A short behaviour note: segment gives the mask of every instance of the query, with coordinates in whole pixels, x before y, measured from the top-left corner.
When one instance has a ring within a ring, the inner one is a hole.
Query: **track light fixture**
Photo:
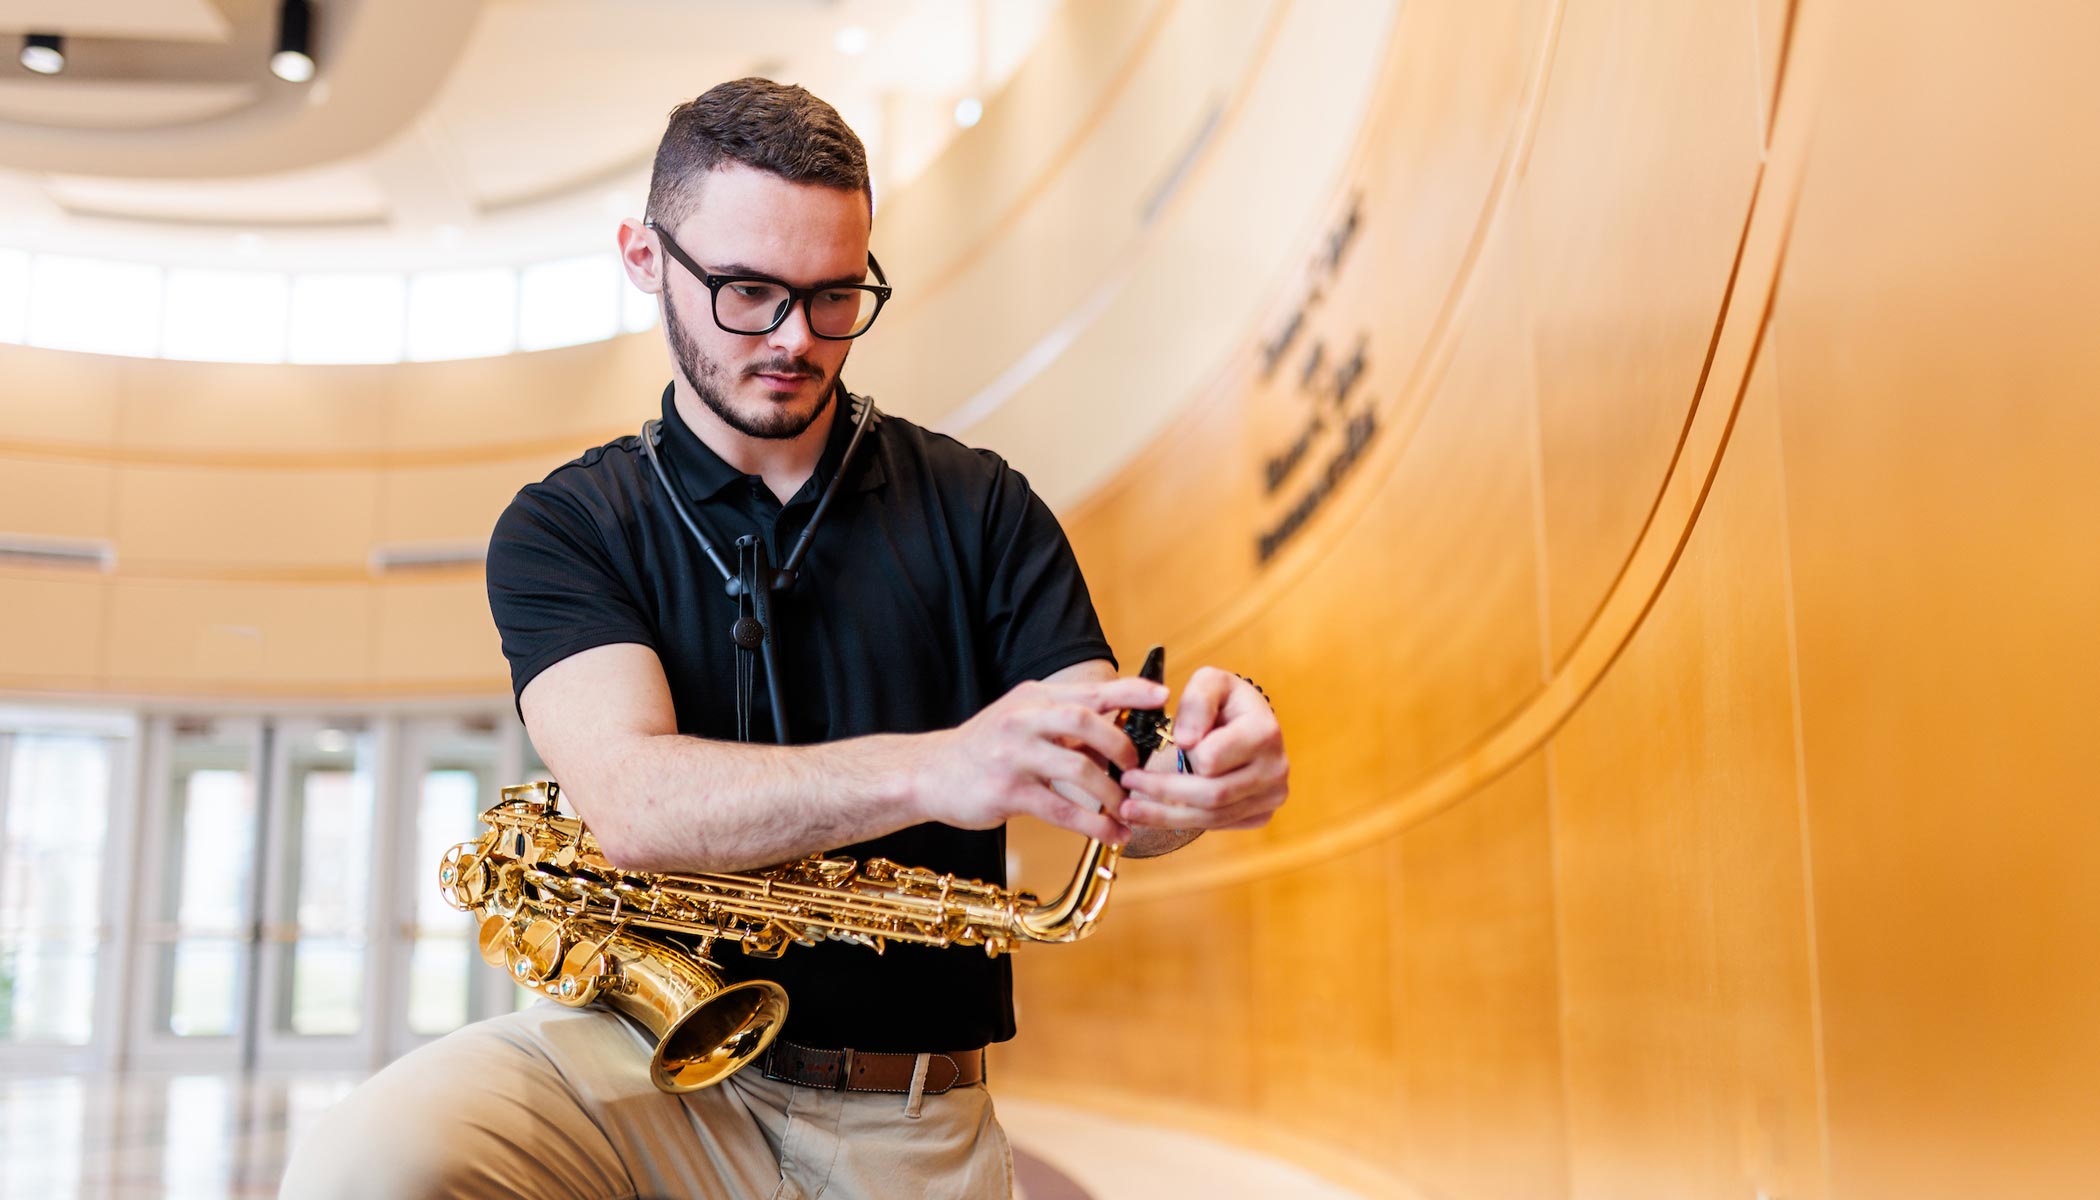
[[[65,68],[65,59],[62,36],[53,34],[28,34],[18,57],[21,65],[31,71],[45,75],[56,75]]]
[[[312,9],[311,0],[282,0],[279,16],[279,30],[275,51],[270,60],[270,70],[278,77],[292,83],[305,83],[313,78],[316,68],[311,52],[311,33]]]

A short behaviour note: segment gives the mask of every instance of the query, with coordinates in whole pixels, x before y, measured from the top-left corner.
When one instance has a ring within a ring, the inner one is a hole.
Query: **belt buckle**
[[[839,1071],[834,1090],[841,1092],[847,1091],[851,1079],[855,1052],[850,1048],[844,1048],[839,1053]]]

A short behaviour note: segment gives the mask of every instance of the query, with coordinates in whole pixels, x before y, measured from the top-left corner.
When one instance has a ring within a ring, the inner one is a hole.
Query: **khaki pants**
[[[906,1095],[828,1092],[765,1079],[754,1065],[712,1088],[678,1097],[658,1092],[646,1074],[651,1046],[637,1027],[601,1007],[572,1010],[545,1001],[527,1011],[474,1024],[401,1058],[354,1090],[294,1147],[280,1195],[289,1200],[524,1197],[599,1200],[680,1197],[854,1200],[863,1197],[1008,1197],[1013,1189],[1012,1153],[983,1084],[923,1097],[917,1115],[908,1115]]]

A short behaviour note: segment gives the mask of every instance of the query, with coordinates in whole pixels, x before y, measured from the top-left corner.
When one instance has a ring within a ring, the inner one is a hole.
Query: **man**
[[[660,438],[628,437],[591,451],[518,494],[492,536],[487,577],[521,712],[533,741],[616,867],[658,871],[737,870],[830,850],[1002,880],[1005,821],[1023,814],[1149,855],[1176,848],[1204,829],[1260,826],[1284,799],[1287,771],[1276,721],[1257,688],[1220,670],[1198,670],[1183,691],[1175,727],[1191,771],[1142,769],[1113,714],[1165,703],[1164,687],[1118,675],[1070,549],[1054,518],[1005,462],[890,416],[861,425],[839,379],[848,351],[888,298],[869,278],[871,199],[863,147],[832,108],[801,89],[750,78],[718,87],[675,111],[656,157],[647,223],[624,222],[618,240],[628,278],[660,298],[674,378],[664,397]],[[773,1051],[719,1085],[681,1097],[659,1093],[646,1077],[647,1039],[611,1011],[546,1005],[470,1027],[401,1059],[360,1088],[302,1143],[285,1182],[286,1196],[984,1196],[1011,1192],[1011,1157],[982,1082],[982,1047],[1013,1035],[1010,962],[977,952],[824,943],[757,964],[717,947],[728,978],[772,978],[787,988],[790,1013]],[[766,566],[788,560],[798,569],[759,618],[773,641],[771,670],[735,638]]]

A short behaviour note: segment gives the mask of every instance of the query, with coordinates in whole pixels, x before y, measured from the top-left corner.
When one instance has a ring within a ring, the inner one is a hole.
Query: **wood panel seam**
[[[1782,384],[1780,358],[1774,345],[1769,368],[1773,374],[1774,419],[1780,517],[1782,609],[1787,650],[1796,810],[1801,850],[1812,1054],[1822,1173],[1822,1195],[1831,1197],[1831,1144],[1821,968],[1816,909],[1803,700],[1794,575],[1794,558],[1784,436],[1784,406],[1778,402]]]

